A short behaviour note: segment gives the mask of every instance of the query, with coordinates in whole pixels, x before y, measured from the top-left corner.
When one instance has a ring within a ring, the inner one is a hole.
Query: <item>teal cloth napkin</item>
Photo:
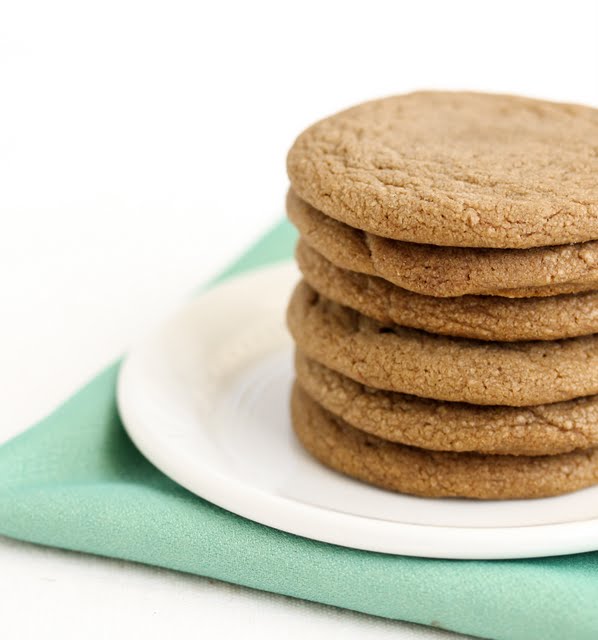
[[[157,470],[138,452],[125,433],[114,402],[118,363],[102,372],[50,416],[0,448],[0,533],[21,540],[161,566],[384,617],[406,620],[492,639],[593,640],[598,639],[598,552],[573,556],[511,561],[449,561],[396,556],[352,550],[287,534],[236,516],[187,492]],[[285,221],[268,233],[217,280],[291,256],[296,233]]]

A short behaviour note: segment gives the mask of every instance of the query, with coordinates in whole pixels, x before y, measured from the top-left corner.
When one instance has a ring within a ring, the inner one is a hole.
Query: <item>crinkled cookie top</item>
[[[316,123],[300,135],[289,152],[287,166],[293,189],[305,200],[324,213],[357,228],[403,241],[451,246],[522,248],[598,240],[598,110],[578,105],[560,104],[514,96],[449,92],[420,92],[373,101],[359,105]]]

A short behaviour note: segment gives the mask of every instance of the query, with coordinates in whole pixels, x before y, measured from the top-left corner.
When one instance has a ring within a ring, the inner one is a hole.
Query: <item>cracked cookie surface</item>
[[[468,247],[523,248],[583,242],[598,239],[598,110],[585,106],[555,103],[514,96],[459,92],[420,92],[363,103],[315,123],[298,137],[287,156],[287,169],[293,189],[306,201],[329,216],[371,233],[409,242]]]
[[[598,446],[598,395],[562,402],[531,407],[478,406],[469,404],[438,401],[368,387],[328,368],[297,351],[295,357],[295,368],[298,382],[304,391],[317,403],[352,426],[382,439],[431,450],[534,456],[559,454]]]
[[[293,428],[303,447],[326,466],[357,479],[389,490],[426,497],[463,497],[481,499],[517,499],[547,497],[574,491],[598,483],[598,450],[594,448],[552,456],[538,456],[534,457],[429,451],[387,441],[354,428],[319,405],[295,383],[291,399],[291,413]]]
[[[392,323],[440,334],[484,340],[508,341],[551,340],[592,334],[598,332],[598,291],[557,296],[510,299],[496,296],[463,296],[455,298],[442,298],[418,294],[392,284],[384,279],[337,267],[301,239],[296,248],[295,255],[299,268],[309,285],[327,298],[356,310],[382,323]]]
[[[558,246],[522,250],[504,249],[477,249],[428,245],[403,242],[382,237],[356,229],[325,215],[300,198],[291,189],[287,196],[287,212],[291,221],[298,229],[304,241],[338,267],[382,278],[400,287],[420,294],[438,297],[454,297],[466,295],[489,295],[513,298],[539,297],[588,291],[598,288],[598,241]]]
[[[287,324],[298,348],[309,357],[367,386],[433,399],[487,405],[525,406],[552,403],[598,393],[598,334],[564,340],[509,343],[490,342],[440,336],[391,324],[382,324],[355,311],[326,299],[302,280],[292,295],[287,314]]]

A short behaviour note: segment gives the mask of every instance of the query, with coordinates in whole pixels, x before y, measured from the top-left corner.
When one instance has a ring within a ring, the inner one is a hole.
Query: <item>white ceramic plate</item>
[[[294,266],[288,263],[255,271],[214,288],[193,300],[153,335],[133,349],[122,366],[118,387],[118,404],[126,429],[137,446],[159,469],[192,492],[239,515],[282,530],[321,541],[378,552],[441,558],[510,558],[567,554],[598,549],[598,487],[550,499],[489,502],[452,499],[425,499],[396,494],[356,482],[321,466],[302,450],[292,434],[288,412],[288,399],[292,376],[292,345],[284,325],[284,312],[292,286],[299,277]]]

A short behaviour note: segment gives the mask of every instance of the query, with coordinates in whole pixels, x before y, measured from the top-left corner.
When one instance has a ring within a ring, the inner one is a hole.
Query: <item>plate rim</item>
[[[465,527],[397,522],[338,511],[273,494],[259,487],[245,484],[238,479],[198,464],[193,466],[193,473],[180,464],[181,457],[171,457],[172,445],[155,441],[135,403],[129,401],[130,391],[137,383],[135,376],[135,362],[175,323],[212,298],[232,296],[240,288],[260,284],[262,280],[297,273],[294,263],[288,260],[250,270],[203,291],[184,304],[157,328],[139,341],[126,355],[119,370],[116,388],[117,407],[125,429],[133,442],[143,455],[163,473],[195,495],[239,516],[282,531],[317,541],[365,551],[439,559],[485,560],[542,557],[595,551],[598,546],[598,517],[572,522],[495,527]]]

